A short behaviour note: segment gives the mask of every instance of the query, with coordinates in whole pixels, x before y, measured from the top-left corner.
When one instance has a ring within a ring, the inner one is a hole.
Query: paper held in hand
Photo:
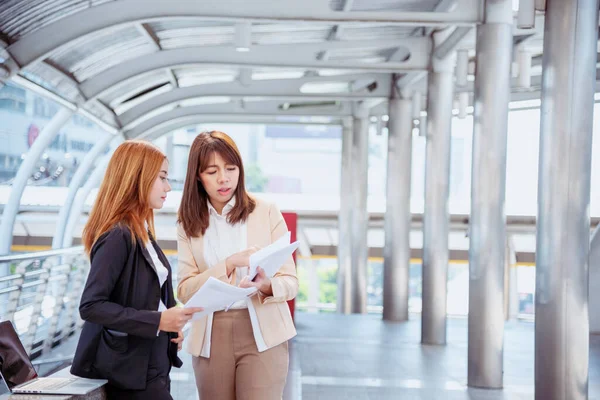
[[[291,234],[289,231],[275,242],[251,255],[249,259],[249,274],[248,279],[251,280],[256,276],[258,265],[264,270],[266,275],[270,278],[274,276],[281,267],[299,246],[299,241],[290,244]]]
[[[207,281],[188,301],[183,308],[198,307],[203,307],[204,311],[195,313],[191,320],[195,321],[208,314],[216,311],[225,310],[231,304],[244,299],[256,293],[257,288],[241,288],[228,284],[211,276]]]
[[[217,311],[226,310],[233,304],[253,295],[257,292],[257,288],[241,288],[224,282],[211,276],[206,282],[188,301],[183,308],[198,307],[202,307],[205,311],[195,313],[191,320],[195,321],[208,314]],[[275,274],[299,246],[299,241],[290,244],[291,233],[289,232],[275,242],[251,255],[250,258],[249,279],[252,280],[256,275],[258,266],[264,269],[267,277],[273,277]]]

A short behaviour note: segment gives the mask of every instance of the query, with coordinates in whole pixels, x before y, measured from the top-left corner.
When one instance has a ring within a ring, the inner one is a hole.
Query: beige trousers
[[[258,352],[252,329],[249,313],[247,309],[234,309],[227,312],[218,312],[214,314],[212,329],[210,358],[194,357],[192,361],[200,400],[281,400],[287,376],[289,358],[287,341],[261,353]]]

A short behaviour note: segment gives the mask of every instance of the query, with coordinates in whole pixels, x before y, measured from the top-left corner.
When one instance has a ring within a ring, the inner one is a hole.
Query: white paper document
[[[188,301],[183,308],[198,307],[203,307],[205,311],[195,313],[191,320],[195,321],[208,314],[217,311],[225,309],[233,303],[245,299],[257,292],[257,288],[240,288],[223,282],[211,276],[207,281]]]
[[[270,278],[274,276],[281,267],[299,246],[299,241],[290,244],[291,234],[289,231],[275,242],[251,255],[249,261],[250,262],[248,279],[252,280],[256,275],[258,265],[265,270],[265,274]]]
[[[191,320],[195,321],[210,313],[222,310],[226,310],[238,301],[243,300],[253,295],[257,292],[257,288],[242,288],[228,284],[211,276],[206,282],[188,301],[183,308],[198,307],[202,307],[205,311],[195,313]],[[258,251],[250,256],[249,280],[254,279],[258,266],[264,269],[267,277],[273,277],[281,267],[299,246],[299,241],[290,244],[291,233],[289,232],[280,239],[268,246]]]

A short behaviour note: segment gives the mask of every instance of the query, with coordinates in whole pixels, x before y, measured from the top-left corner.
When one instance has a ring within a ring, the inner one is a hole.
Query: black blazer
[[[145,245],[139,240],[132,242],[131,232],[126,226],[118,224],[99,238],[93,246],[90,253],[91,267],[81,300],[79,309],[81,317],[85,322],[81,333],[71,369],[72,374],[83,377],[108,379],[111,384],[124,389],[140,390],[145,388],[150,353],[157,336],[161,313],[157,311],[161,297],[167,309],[175,305],[171,268],[163,252],[151,237],[151,241],[159,258],[168,270],[168,277],[161,291],[155,267]],[[179,367],[183,364],[177,355],[177,344],[169,342],[168,356],[172,366]],[[169,339],[176,338],[178,333],[169,333]]]

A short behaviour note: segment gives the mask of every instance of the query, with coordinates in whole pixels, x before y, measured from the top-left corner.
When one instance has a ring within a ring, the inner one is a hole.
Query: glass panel
[[[247,190],[256,193],[305,194],[316,195],[321,199],[338,200],[340,187],[341,149],[341,128],[337,126],[319,125],[269,125],[247,124],[229,124],[209,125],[192,125],[176,130],[172,134],[156,140],[155,143],[167,153],[167,157],[171,160],[170,180],[175,190],[182,190],[185,178],[189,149],[194,139],[200,132],[219,129],[231,136],[241,153],[245,169]]]
[[[300,287],[296,305],[301,309],[309,307],[310,278],[308,270],[311,261],[317,270],[318,284],[318,302],[317,306],[320,311],[330,311],[335,310],[337,295],[337,257],[315,257],[311,259],[299,257],[297,261],[299,283]],[[449,315],[464,316],[468,315],[469,272],[467,263],[456,263],[449,264],[448,280],[447,309]],[[381,312],[383,304],[383,258],[369,258],[368,270],[367,305],[369,312]],[[410,264],[409,279],[409,311],[413,313],[420,313],[422,309],[422,265],[416,260]]]
[[[0,89],[0,185],[10,185],[15,176],[23,159],[45,126],[54,116],[61,107],[54,102],[13,84],[9,83]],[[35,168],[30,178],[29,185],[38,186],[68,186],[73,175],[87,153],[99,139],[108,134],[96,125],[80,115],[75,114],[60,130],[37,163]]]
[[[41,186],[68,186],[77,169],[97,141],[109,134],[92,122],[78,114],[74,114],[71,118],[61,129],[42,157],[42,161],[43,165],[34,173],[34,185]],[[103,153],[107,153],[109,149],[108,145]],[[93,172],[93,168],[90,168],[88,175]]]
[[[516,267],[517,269],[517,290],[519,298],[519,307],[518,312],[519,316],[524,316],[533,318],[535,311],[535,293],[536,269],[534,266],[526,265],[520,265]]]
[[[23,159],[43,127],[58,111],[60,106],[53,102],[11,83],[8,83],[0,89],[0,185],[10,184],[14,178]]]

